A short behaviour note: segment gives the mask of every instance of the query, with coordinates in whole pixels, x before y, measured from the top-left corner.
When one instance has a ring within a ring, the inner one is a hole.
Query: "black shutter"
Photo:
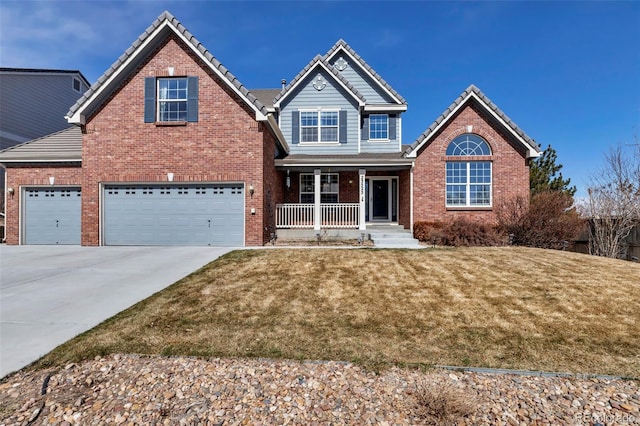
[[[343,110],[342,109],[339,113],[339,142],[342,144],[347,143],[347,111]]]
[[[394,113],[393,115],[389,115],[389,134],[388,139],[393,140],[397,138],[397,117]]]
[[[369,139],[369,118],[368,116],[363,119],[363,125],[361,133],[361,138],[364,142],[365,141]]]
[[[187,87],[187,122],[198,122],[198,76],[193,76],[188,78]]]
[[[151,123],[156,121],[156,81],[155,77],[145,77],[144,94],[144,123]]]
[[[293,111],[292,113],[291,134],[291,140],[292,144],[298,144],[299,142],[299,131],[299,111]]]

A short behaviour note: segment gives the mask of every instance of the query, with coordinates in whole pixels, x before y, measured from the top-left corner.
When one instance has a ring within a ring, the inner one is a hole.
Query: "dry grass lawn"
[[[640,264],[549,250],[502,247],[421,250],[387,250],[291,249],[235,251],[221,258],[166,289],[54,350],[35,365],[42,367],[113,353],[346,360],[378,368],[391,363],[400,364],[474,366],[610,374],[640,378]]]

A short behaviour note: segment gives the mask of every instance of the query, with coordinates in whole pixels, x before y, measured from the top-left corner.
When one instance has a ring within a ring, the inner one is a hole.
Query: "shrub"
[[[437,245],[454,246],[490,246],[503,245],[505,242],[505,237],[494,226],[463,219],[457,219],[452,222],[447,223],[441,222],[416,222],[414,225],[414,237],[421,241]]]
[[[475,397],[466,394],[459,390],[454,389],[450,384],[441,384],[429,382],[425,379],[416,382],[415,393],[415,398],[416,414],[423,420],[426,425],[458,425],[462,419],[471,415],[475,411],[477,404]]]
[[[554,191],[548,191],[533,195],[529,202],[522,196],[511,199],[497,210],[498,223],[500,228],[511,236],[513,244],[540,248],[561,249],[566,247],[565,243],[575,240],[584,227],[584,222],[573,206],[573,199],[570,194]]]
[[[418,239],[419,241],[436,244],[441,242],[442,238],[442,228],[444,227],[444,223],[440,222],[433,222],[419,221],[414,223],[414,238]]]

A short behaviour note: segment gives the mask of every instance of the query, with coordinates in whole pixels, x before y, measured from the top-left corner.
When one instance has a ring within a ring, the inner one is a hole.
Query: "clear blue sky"
[[[640,132],[640,2],[505,2],[358,2],[336,1],[292,2],[144,1],[1,1],[0,6],[0,67],[79,69],[92,84],[164,10],[170,10],[207,48],[249,88],[279,87],[281,78],[290,80],[317,54],[323,54],[342,37],[408,101],[409,107],[403,119],[403,143],[412,143],[470,83],[474,83],[543,148],[550,144],[556,149],[565,174],[579,189],[578,196],[585,195],[589,174],[600,166],[603,153],[616,143],[633,143]]]

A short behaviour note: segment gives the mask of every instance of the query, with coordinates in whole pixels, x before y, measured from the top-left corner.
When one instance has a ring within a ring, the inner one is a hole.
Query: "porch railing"
[[[358,203],[328,203],[326,204],[320,204],[320,224],[321,228],[359,228],[360,206]],[[314,228],[314,204],[278,204],[276,207],[276,228]]]
[[[276,228],[314,228],[314,204],[276,204]]]

